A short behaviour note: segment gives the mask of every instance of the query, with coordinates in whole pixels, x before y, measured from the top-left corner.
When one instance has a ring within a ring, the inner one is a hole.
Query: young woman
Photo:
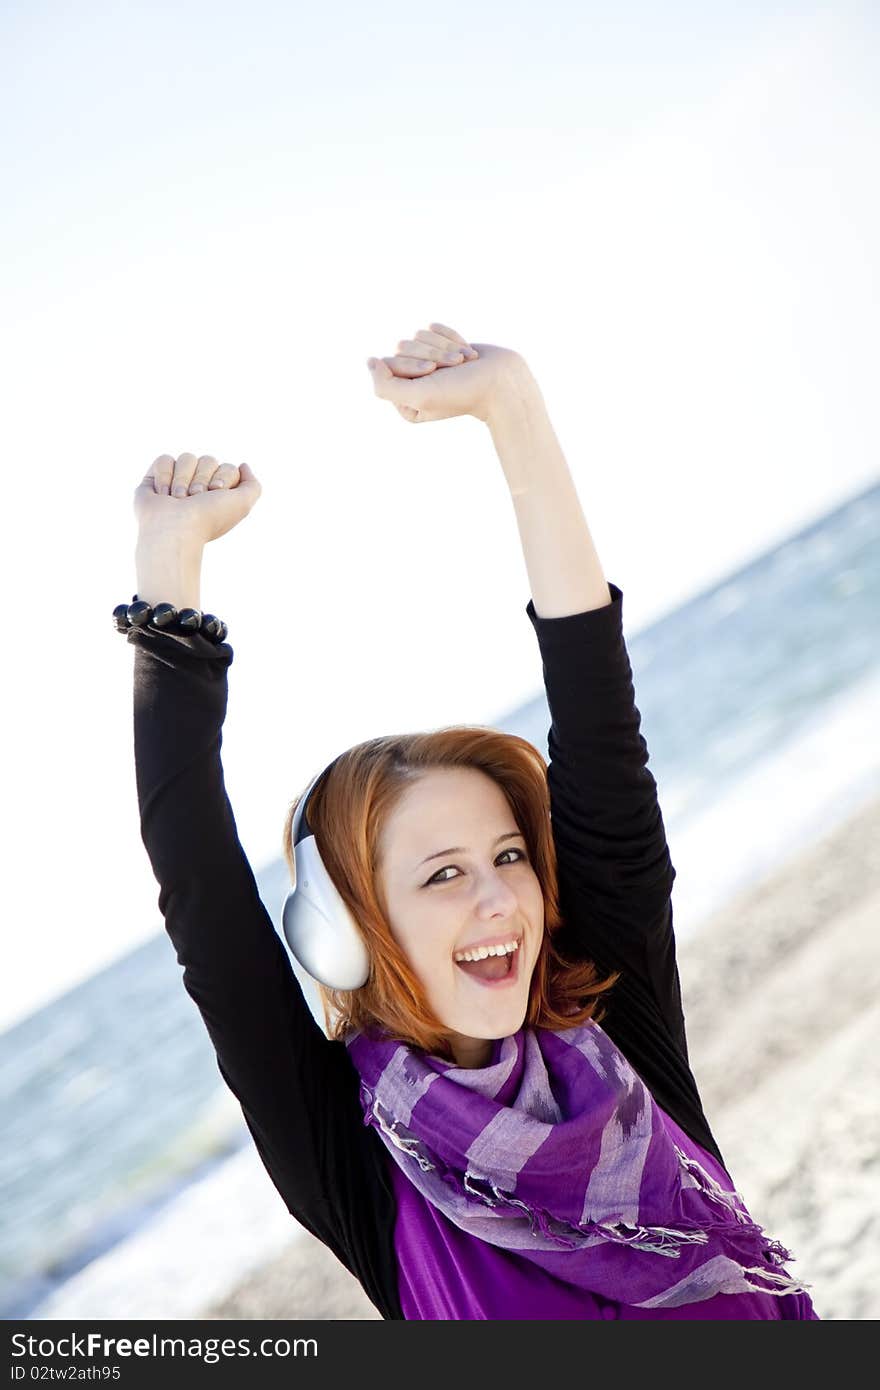
[[[532,590],[525,611],[537,635],[551,720],[548,763],[528,741],[477,725],[372,739],[340,754],[289,808],[283,843],[295,886],[285,906],[284,929],[303,963],[319,959],[331,921],[346,916],[355,972],[311,964],[324,997],[325,1031],[314,1020],[241,848],[224,784],[220,753],[231,652],[224,623],[199,609],[202,549],[246,517],[262,491],[251,469],[189,454],[159,456],[135,491],[137,595],[113,615],[133,646],[136,773],[142,837],[160,888],[159,907],[194,1000],[268,1172],[292,1215],[336,1253],[386,1319],[817,1318],[805,1288],[782,1267],[792,1256],[750,1219],[707,1123],[688,1058],[670,903],[674,877],[622,632],[622,592],[606,580],[537,384],[522,356],[434,323],[387,358],[368,360],[376,394],[414,424],[470,413],[489,429],[511,496]],[[324,916],[307,898],[315,889],[334,900]]]

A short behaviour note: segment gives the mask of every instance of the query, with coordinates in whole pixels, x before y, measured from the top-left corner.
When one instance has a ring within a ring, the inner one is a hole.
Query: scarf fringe
[[[566,1224],[543,1208],[533,1207],[500,1188],[487,1177],[467,1170],[462,1182],[453,1170],[448,1169],[442,1174],[443,1180],[459,1191],[476,1197],[490,1207],[501,1206],[520,1209],[528,1217],[531,1233],[538,1232],[565,1248],[575,1250],[583,1247],[583,1240],[564,1235],[558,1228]],[[633,1248],[672,1257],[678,1257],[678,1246],[687,1243],[705,1243],[709,1237],[699,1228],[688,1230],[655,1226],[633,1226],[623,1222],[608,1221],[598,1222],[592,1220],[570,1228],[582,1237],[593,1234],[616,1243],[625,1244]],[[484,1184],[491,1190],[491,1197],[476,1184]]]
[[[743,1228],[743,1232],[762,1246],[761,1253],[767,1260],[780,1266],[794,1259],[792,1252],[776,1239],[768,1237],[764,1229],[744,1210],[737,1206],[736,1202],[745,1203],[742,1195],[735,1190],[728,1192],[715,1180],[697,1160],[686,1156],[676,1144],[676,1151],[683,1167],[696,1178],[705,1196],[733,1214]],[[790,1277],[783,1272],[782,1276],[758,1266],[744,1271],[760,1274],[767,1279],[776,1280],[787,1285]],[[785,1292],[804,1292],[813,1285],[799,1286],[790,1289],[786,1287]],[[714,1224],[706,1229],[716,1229]]]
[[[691,1230],[658,1226],[633,1226],[623,1222],[588,1223],[610,1241],[625,1245],[640,1251],[654,1253],[673,1258],[680,1258],[680,1247],[685,1244],[705,1244],[709,1240],[706,1231],[696,1227]]]
[[[399,1133],[399,1121],[392,1121],[389,1125],[380,1114],[380,1102],[375,1098],[363,1082],[361,1088],[362,1099],[366,1098],[368,1108],[364,1116],[364,1124],[376,1127],[400,1150],[416,1160],[423,1171],[432,1171],[437,1166],[428,1159],[423,1146],[417,1137],[407,1137]]]
[[[749,1267],[741,1266],[748,1282],[756,1291],[776,1296],[786,1296],[790,1294],[808,1294],[813,1287],[811,1283],[800,1281],[784,1272],[777,1272],[769,1271],[761,1267]],[[756,1275],[755,1280],[747,1277],[751,1275]],[[759,1281],[768,1281],[769,1287],[765,1284]]]
[[[673,1145],[681,1166],[696,1179],[705,1196],[733,1213],[737,1220],[745,1224],[754,1224],[746,1211],[737,1205],[737,1201],[745,1208],[744,1198],[736,1189],[725,1190],[697,1160],[686,1155],[678,1146]]]

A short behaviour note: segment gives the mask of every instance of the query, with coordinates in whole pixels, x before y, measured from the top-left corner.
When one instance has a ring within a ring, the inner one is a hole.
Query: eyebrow
[[[468,852],[466,847],[457,846],[459,847],[451,847],[437,852],[428,856],[419,863],[416,867],[421,867],[421,865],[439,857],[451,854],[464,853]],[[507,832],[499,836],[493,844],[497,845],[503,841],[512,838],[525,838],[519,830],[512,832]]]

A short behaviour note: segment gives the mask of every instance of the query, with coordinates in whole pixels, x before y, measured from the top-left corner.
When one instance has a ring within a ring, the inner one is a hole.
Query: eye
[[[454,880],[442,878],[439,876],[445,873],[447,869],[456,867],[452,865],[447,865],[433,875],[424,886],[429,886],[435,883],[447,883]],[[513,854],[519,857],[512,861],[514,863],[527,860],[527,855],[523,850],[512,847],[500,853],[498,858],[502,858],[506,855]]]

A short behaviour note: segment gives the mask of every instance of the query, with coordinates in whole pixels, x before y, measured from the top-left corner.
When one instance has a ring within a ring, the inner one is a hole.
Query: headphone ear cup
[[[314,835],[306,835],[294,848],[296,876],[295,886],[285,899],[282,914],[283,932],[292,955],[311,976],[327,987],[348,990],[360,988],[368,980],[370,960],[366,945],[347,905],[339,893],[322,860]]]

